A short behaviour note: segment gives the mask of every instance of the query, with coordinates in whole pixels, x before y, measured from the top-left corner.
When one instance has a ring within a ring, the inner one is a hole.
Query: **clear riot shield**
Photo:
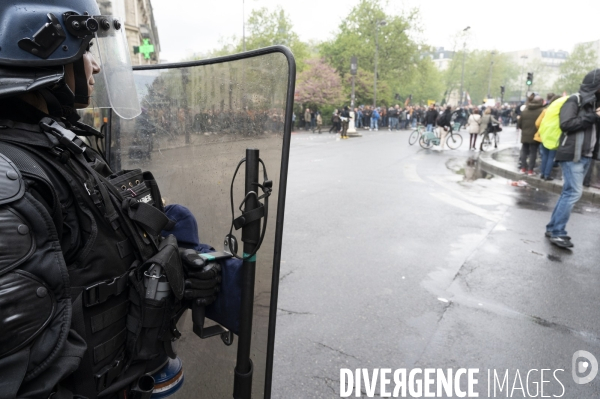
[[[132,120],[120,119],[114,112],[104,119],[109,124],[106,154],[114,170],[138,168],[152,172],[159,185],[162,196],[167,204],[181,204],[189,208],[197,218],[200,241],[222,252],[224,239],[231,226],[230,188],[235,169],[249,148],[257,149],[273,183],[265,236],[256,258],[253,315],[250,354],[253,366],[252,398],[270,397],[276,309],[287,172],[292,119],[295,67],[293,57],[287,48],[278,46],[221,58],[175,64],[152,65],[134,68],[135,81],[143,113]],[[192,321],[189,312],[183,321],[182,337],[179,341],[177,352],[183,363],[184,385],[172,398],[232,398],[239,337],[235,336],[233,345],[227,347],[218,336],[202,340],[192,332]],[[233,189],[235,216],[240,214],[238,208],[244,197],[244,168],[240,167]],[[238,230],[237,235],[241,251],[241,234]]]

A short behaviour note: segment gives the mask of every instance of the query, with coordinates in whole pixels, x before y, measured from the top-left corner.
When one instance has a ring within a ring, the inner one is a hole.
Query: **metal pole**
[[[238,399],[250,399],[252,392],[252,382],[253,366],[250,358],[253,312],[256,257],[254,256],[249,259],[243,261],[240,326],[237,355],[237,361],[235,369],[233,398]],[[259,171],[259,149],[246,149],[246,165],[245,188],[246,197],[245,206],[245,212],[252,211],[259,206],[257,190]],[[260,235],[261,223],[260,219],[249,223],[242,228],[242,237],[244,258],[255,251]],[[253,191],[256,195],[247,195]]]
[[[352,75],[352,87],[351,102],[351,106],[353,112],[355,105],[355,77],[356,76]]]
[[[373,105],[374,109],[376,107],[377,87],[377,75],[378,53],[378,30],[379,22],[377,22],[375,29],[375,35],[376,47],[375,51],[374,70],[374,92]]]
[[[529,57],[525,56],[521,56],[522,61],[521,68],[521,73],[520,71],[521,78],[523,77],[524,63],[526,61],[523,61]],[[521,101],[523,89],[524,84],[520,85],[519,104],[522,100]]]
[[[464,76],[464,72],[466,53],[466,42],[463,42],[463,54],[462,67],[461,76],[460,95],[460,102],[459,106],[462,107],[463,105],[463,92]]]
[[[464,83],[464,72],[466,53],[466,41],[464,37],[466,33],[470,28],[470,26],[467,26],[463,31],[462,35],[463,37],[463,54],[462,67],[461,76],[460,97],[460,102],[459,106],[462,107],[464,103],[463,95],[464,95],[463,89]]]
[[[494,52],[492,52],[491,55],[490,69],[489,78],[487,95],[488,99],[490,98],[491,94],[491,87],[492,73],[494,61],[493,60]]]

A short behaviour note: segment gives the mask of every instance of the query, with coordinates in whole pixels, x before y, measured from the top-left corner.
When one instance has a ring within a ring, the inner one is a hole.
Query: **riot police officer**
[[[174,236],[163,237],[160,232],[172,228],[174,223],[165,215],[159,189],[151,173],[138,170],[112,172],[101,154],[86,145],[81,136],[102,137],[101,133],[80,122],[76,109],[86,107],[91,101],[109,106],[122,118],[134,118],[139,111],[122,23],[111,16],[101,15],[95,0],[17,0],[17,4],[2,1],[0,8],[0,398],[149,397],[148,377],[176,355],[171,344],[180,336],[175,324],[193,300],[209,305],[215,298],[220,279],[218,269],[205,269],[197,256],[187,251],[182,257]],[[102,91],[93,93],[95,86],[101,86]]]

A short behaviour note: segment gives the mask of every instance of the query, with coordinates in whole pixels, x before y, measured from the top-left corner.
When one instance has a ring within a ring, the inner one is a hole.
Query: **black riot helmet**
[[[109,15],[101,15],[96,0],[17,0],[13,1],[0,1],[0,99],[29,91],[44,90],[53,94],[63,106],[90,102],[91,106],[111,108],[120,116],[127,119],[137,116],[141,112],[136,92],[123,24],[119,19]],[[102,71],[95,77],[96,82],[91,101],[89,101],[87,81],[84,69],[83,55],[88,51],[93,53]],[[64,66],[72,63],[75,77],[75,87],[74,94],[66,85],[64,79]]]

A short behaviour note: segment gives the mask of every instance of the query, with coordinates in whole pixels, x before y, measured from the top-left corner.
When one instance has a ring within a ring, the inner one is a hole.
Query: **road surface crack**
[[[316,344],[326,348],[332,351],[336,352],[345,356],[353,358],[357,360],[361,360],[360,359],[354,356],[337,349],[334,348],[319,342],[313,342]]]
[[[312,378],[324,381],[326,386],[330,388],[333,393],[337,395],[338,394],[335,390],[334,386],[332,386],[332,382],[333,384],[338,383],[339,385],[339,380],[335,380],[327,377],[317,376],[313,376]]]
[[[277,309],[279,310],[286,313],[288,315],[296,314],[297,315],[312,315],[312,313],[308,312],[302,312],[292,311],[280,308]]]
[[[288,276],[294,273],[294,270],[291,271],[280,277],[279,281],[281,282],[282,281]]]

